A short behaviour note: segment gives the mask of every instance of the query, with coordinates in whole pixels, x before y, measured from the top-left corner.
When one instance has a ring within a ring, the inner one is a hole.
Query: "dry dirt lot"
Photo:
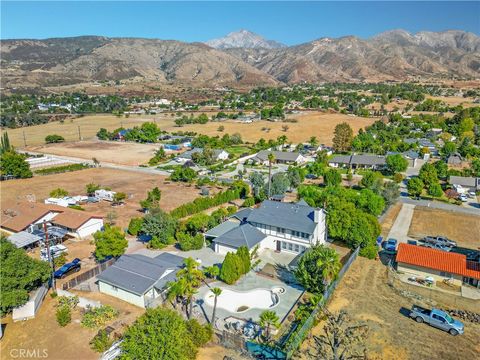
[[[33,146],[29,146],[25,149],[28,151],[44,153],[90,160],[95,157],[100,163],[110,163],[123,165],[136,166],[143,164],[147,164],[149,159],[153,157],[155,152],[159,148],[159,144],[144,144],[125,142],[116,142],[92,140],[69,142],[56,144],[52,144]]]
[[[56,134],[63,136],[67,142],[79,140],[78,126],[83,140],[93,140],[97,132],[102,127],[111,131],[121,126],[132,127],[147,121],[155,121],[164,131],[193,131],[212,136],[227,134],[240,133],[245,141],[256,142],[261,138],[270,139],[275,139],[279,136],[285,135],[293,142],[307,141],[312,136],[316,136],[320,143],[331,144],[334,129],[337,124],[345,121],[351,125],[355,132],[376,120],[372,118],[363,118],[341,114],[318,112],[306,112],[301,114],[292,114],[287,117],[299,121],[295,123],[291,123],[260,121],[248,124],[244,124],[233,121],[212,122],[202,125],[196,124],[186,125],[180,128],[175,126],[173,117],[169,114],[133,116],[120,118],[112,115],[92,115],[66,121],[63,123],[57,122],[15,129],[8,129],[10,141],[15,147],[24,147],[23,133],[25,135],[28,146],[37,146],[45,144],[45,135]],[[217,130],[221,124],[225,129],[222,134]],[[282,125],[288,125],[289,129],[286,133],[282,129]],[[262,130],[262,128],[270,128],[268,132]]]
[[[459,246],[475,249],[480,248],[480,216],[471,215],[421,207],[416,207],[413,216],[408,235],[414,238],[421,238],[428,235],[442,235],[456,241]]]
[[[34,194],[37,202],[41,202],[49,196],[50,191],[58,187],[63,188],[73,195],[85,195],[85,186],[89,183],[93,183],[108,186],[114,191],[127,193],[127,198],[124,206],[111,207],[111,203],[104,201],[94,204],[83,205],[86,211],[104,216],[112,210],[118,215],[117,224],[123,227],[127,226],[130,218],[141,215],[139,207],[139,201],[145,198],[148,191],[157,186],[162,192],[160,205],[163,210],[169,211],[185,203],[193,200],[199,196],[199,191],[195,186],[167,181],[165,176],[141,173],[131,171],[101,168],[93,168],[55,175],[37,176],[29,179],[13,180],[1,182],[1,203],[2,209],[13,205],[18,201],[26,201],[26,195]],[[212,188],[211,193],[217,192],[218,188]]]
[[[454,337],[445,332],[424,324],[419,324],[400,312],[401,308],[408,309],[414,304],[411,299],[403,296],[387,284],[387,278],[386,267],[379,261],[374,261],[359,257],[352,266],[336,290],[328,307],[331,312],[346,310],[354,321],[367,324],[369,328],[368,338],[366,343],[369,359],[386,359],[390,360],[411,359],[440,359],[444,360],[457,359],[471,359],[478,358],[480,347],[478,335],[480,330],[480,325],[466,322],[465,335]],[[307,359],[306,349],[312,344],[312,340],[307,340],[303,346],[303,354],[302,358]],[[321,322],[312,332],[316,335],[321,334],[323,325]],[[447,294],[445,300],[451,296]],[[450,304],[441,304],[447,306]]]
[[[48,355],[47,359],[56,360],[83,360],[98,359],[99,354],[90,349],[89,343],[99,329],[88,329],[81,326],[80,322],[81,318],[80,309],[76,309],[72,314],[72,322],[65,327],[61,327],[57,324],[55,315],[57,300],[51,298],[48,293],[45,300],[35,318],[24,322],[12,322],[11,317],[1,320],[4,327],[4,336],[1,342],[1,359],[8,359],[19,358],[15,349],[23,349],[36,350],[43,354],[44,348]],[[99,301],[105,305],[110,305],[120,311],[119,317],[107,325],[114,327],[116,332],[121,333],[126,325],[130,324],[145,311],[144,310],[112,297],[98,293],[80,293],[76,295],[88,297],[86,298]]]

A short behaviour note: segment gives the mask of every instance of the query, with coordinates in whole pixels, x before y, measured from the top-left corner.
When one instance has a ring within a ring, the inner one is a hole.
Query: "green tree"
[[[123,255],[128,245],[128,241],[125,239],[125,235],[122,230],[118,227],[113,227],[107,224],[104,229],[104,231],[98,231],[93,235],[96,248],[95,251],[95,256],[99,261],[103,260],[107,257],[111,256],[116,257]]]
[[[364,210],[371,214],[376,216],[380,215],[383,211],[385,207],[385,201],[383,197],[375,193],[369,189],[362,189],[359,194],[357,200],[357,204]]]
[[[429,195],[436,197],[440,197],[444,194],[443,193],[442,189],[439,183],[437,182],[438,183],[433,183],[430,185],[428,187],[427,191]]]
[[[264,328],[265,328],[266,334],[265,332],[265,337],[267,340],[270,339],[271,333],[271,328],[273,327],[278,329],[280,327],[280,323],[278,315],[273,311],[269,310],[266,310],[261,313],[259,318],[260,320],[259,324]]]
[[[318,146],[318,140],[315,136],[311,136],[313,137],[310,137],[309,143],[312,148],[314,148]]]
[[[218,296],[220,296],[222,292],[222,289],[217,287],[210,289],[214,296],[214,305],[213,309],[212,318],[210,323],[214,326],[216,317],[216,313],[217,303]]]
[[[100,189],[100,185],[92,183],[90,183],[86,185],[86,192],[88,196],[92,196],[96,193],[94,192]]]
[[[29,163],[25,160],[26,156],[22,154],[19,154],[14,151],[6,151],[1,153],[0,158],[0,171],[1,175],[8,175],[12,176],[16,178],[29,178],[33,176]]]
[[[271,188],[269,189],[272,195],[283,195],[288,189],[290,185],[290,182],[287,176],[283,173],[275,173],[271,178]]]
[[[0,154],[4,154],[2,153],[7,152],[13,151],[13,147],[10,144],[9,137],[7,132],[4,132],[1,138],[0,147]]]
[[[61,198],[65,197],[69,195],[68,191],[64,190],[66,189],[59,188],[55,188],[57,189],[52,190],[49,194],[50,197],[55,198]]]
[[[207,266],[204,270],[204,274],[209,278],[216,279],[216,277],[220,274],[220,270],[218,266],[214,265],[210,266]]]
[[[383,177],[381,173],[380,172],[372,171],[369,170],[364,173],[360,182],[360,184],[366,188],[371,190],[375,192],[375,193],[379,193],[382,187],[383,183]]]
[[[186,322],[188,332],[189,332],[192,339],[194,343],[197,347],[201,347],[205,345],[212,339],[213,335],[213,329],[210,324],[202,325],[195,319],[191,319]]]
[[[273,152],[270,152],[268,155],[269,168],[268,185],[268,190],[267,194],[269,199],[271,196],[271,189],[272,177],[271,173],[272,165],[275,160],[275,156]]]
[[[399,185],[397,183],[393,182],[386,182],[384,187],[382,191],[382,195],[387,205],[391,205],[394,204],[400,195]]]
[[[161,195],[161,191],[157,186],[150,191],[148,191],[146,200],[140,200],[140,206],[144,209],[148,209],[161,206],[160,205]]]
[[[289,181],[291,189],[292,188],[296,188],[303,182],[304,178],[303,173],[299,168],[295,167],[289,167],[287,171],[287,177]]]
[[[226,283],[230,285],[235,283],[239,279],[241,275],[241,270],[243,266],[242,262],[238,255],[232,252],[228,252],[223,261],[220,271],[220,279]]]
[[[15,307],[25,304],[29,298],[29,292],[37,288],[47,281],[51,275],[51,266],[46,262],[34,259],[27,255],[25,251],[17,248],[2,236],[0,238],[0,298],[0,314],[3,315],[9,312]]]
[[[52,135],[48,135],[45,137],[45,141],[47,144],[50,143],[60,143],[65,141],[65,140],[62,136],[54,134]]]
[[[352,145],[353,137],[353,131],[349,124],[345,122],[339,124],[335,126],[333,141],[333,147],[336,152],[346,152],[350,150]]]
[[[422,180],[418,177],[414,177],[410,179],[409,179],[407,183],[407,186],[408,192],[411,197],[415,197],[418,198],[421,194],[423,190],[424,186],[424,184]]]
[[[392,155],[388,155],[386,158],[386,162],[387,168],[390,174],[393,174],[403,172],[407,170],[408,165],[408,161],[400,154],[396,154]]]
[[[113,342],[109,337],[108,333],[105,329],[101,329],[94,337],[90,342],[89,344],[91,348],[91,349],[99,353],[102,353],[108,350],[111,346]]]
[[[160,307],[153,309],[147,309],[146,313],[141,316],[126,331],[121,346],[122,352],[119,359],[128,360],[149,360],[153,359],[160,360],[194,360],[197,352],[197,347],[194,342],[185,322],[179,314],[172,310],[167,309]]]
[[[120,204],[124,203],[125,198],[126,200],[127,195],[123,192],[116,192],[113,197],[113,201],[112,204]]]
[[[249,179],[252,184],[253,192],[256,198],[257,197],[258,197],[265,184],[265,180],[263,174],[255,171],[251,173]]]
[[[438,182],[438,176],[437,171],[434,165],[429,163],[425,163],[421,168],[419,172],[419,177],[427,188],[431,186],[433,184],[437,184]]]
[[[306,290],[315,294],[321,294],[328,285],[337,275],[341,267],[339,257],[336,251],[323,245],[315,245],[304,253],[300,259],[295,273],[295,277]]]
[[[196,172],[192,169],[188,167],[177,167],[170,176],[170,180],[177,182],[190,182],[194,180],[197,176]]]
[[[250,254],[248,248],[245,246],[241,246],[237,249],[236,253],[237,255],[240,259],[243,265],[241,271],[242,274],[246,274],[250,271],[251,267]]]
[[[342,179],[341,175],[338,170],[334,169],[328,169],[325,173],[324,178],[324,182],[326,186],[337,186],[341,184]]]
[[[151,248],[161,248],[166,245],[173,244],[175,241],[174,235],[177,227],[177,221],[170,215],[166,213],[159,209],[155,209],[155,211],[152,211],[144,217],[144,219],[141,230],[144,233],[150,235],[152,239],[149,244]]]
[[[447,178],[448,174],[448,166],[444,161],[438,160],[440,161],[437,161],[433,164],[436,170],[438,178],[445,179]]]
[[[457,148],[454,142],[446,142],[440,151],[440,154],[446,159],[451,155],[457,152]]]
[[[137,217],[131,219],[128,226],[128,232],[130,235],[137,236],[141,230],[143,223],[143,218],[139,217]]]

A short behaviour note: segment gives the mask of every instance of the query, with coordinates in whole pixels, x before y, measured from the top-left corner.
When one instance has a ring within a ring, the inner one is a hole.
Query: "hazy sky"
[[[189,2],[132,2],[120,1],[98,2],[94,1],[30,2],[1,0],[1,38],[41,38],[86,35],[101,35],[113,37],[142,37],[180,40],[189,42],[206,40],[222,36],[232,31],[247,29],[271,39],[291,45],[308,41],[325,36],[336,37],[347,35],[355,35],[365,38],[383,31],[400,28],[413,32],[425,30],[434,31],[453,29],[464,30],[480,34],[480,2],[411,2],[407,1],[367,2]]]

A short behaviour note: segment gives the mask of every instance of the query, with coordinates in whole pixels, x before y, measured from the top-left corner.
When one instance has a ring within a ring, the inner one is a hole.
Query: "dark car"
[[[72,262],[64,264],[63,266],[54,272],[54,277],[57,278],[62,278],[66,277],[69,273],[76,272],[80,271],[81,267],[80,261],[82,261],[78,258],[75,258]]]

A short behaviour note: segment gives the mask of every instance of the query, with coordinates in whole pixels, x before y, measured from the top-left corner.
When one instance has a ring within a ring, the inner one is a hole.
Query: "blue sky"
[[[434,31],[453,29],[464,30],[480,34],[480,2],[395,2],[391,1],[383,2],[233,2],[103,2],[85,1],[41,2],[5,1],[1,0],[1,38],[41,38],[86,35],[101,35],[115,37],[140,37],[181,40],[190,42],[201,41],[223,36],[229,32],[244,28],[260,34],[268,38],[292,45],[316,39],[324,36],[333,37],[348,35],[355,35],[366,38],[383,31],[400,28],[413,32],[425,30]]]

